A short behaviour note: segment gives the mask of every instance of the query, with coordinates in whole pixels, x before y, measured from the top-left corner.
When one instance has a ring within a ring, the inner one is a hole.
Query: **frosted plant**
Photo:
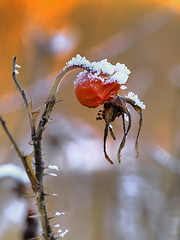
[[[135,145],[137,156],[139,155],[138,148],[138,140],[140,131],[142,124],[142,109],[145,109],[145,106],[134,93],[130,92],[126,97],[122,97],[118,91],[126,89],[125,85],[131,71],[123,64],[118,63],[114,66],[105,59],[98,62],[91,62],[78,54],[77,56],[71,59],[55,78],[52,84],[49,95],[46,101],[43,113],[40,112],[40,109],[33,110],[32,98],[28,100],[24,91],[17,80],[16,75],[19,73],[16,68],[20,68],[20,66],[16,64],[16,56],[13,60],[13,71],[12,73],[13,79],[18,89],[22,96],[29,118],[31,133],[31,142],[33,146],[33,152],[26,156],[19,148],[7,127],[5,122],[0,115],[0,121],[12,144],[23,164],[27,175],[30,181],[35,198],[38,211],[37,217],[39,218],[42,226],[42,234],[44,239],[49,240],[53,240],[57,239],[54,235],[50,219],[65,214],[62,212],[56,212],[55,216],[49,217],[48,214],[46,204],[46,194],[44,191],[44,181],[43,181],[45,166],[42,155],[42,144],[43,134],[47,124],[49,122],[51,113],[56,103],[56,94],[63,78],[68,72],[76,68],[83,69],[83,72],[79,74],[74,82],[74,88],[77,99],[83,105],[89,108],[95,108],[103,105],[103,109],[98,112],[97,120],[105,120],[104,139],[104,154],[106,159],[113,165],[113,162],[108,155],[106,151],[106,142],[109,130],[114,140],[116,139],[112,128],[111,123],[118,117],[122,117],[124,134],[118,150],[117,156],[119,163],[121,159],[121,151],[125,144],[127,136],[131,126],[131,115],[126,104],[130,104],[140,116],[138,133],[137,134]],[[58,167],[55,165],[49,165],[47,168],[58,171]],[[64,237],[68,230],[60,233],[59,237]],[[57,173],[49,173],[50,176],[57,176]],[[127,128],[125,122],[125,117],[128,122]],[[36,163],[33,169],[32,163]]]

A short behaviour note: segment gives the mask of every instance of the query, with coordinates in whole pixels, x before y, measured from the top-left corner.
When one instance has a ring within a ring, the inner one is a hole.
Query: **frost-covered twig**
[[[17,57],[15,57],[17,56],[13,57],[13,68],[12,75],[14,82],[22,96],[23,99],[26,107],[28,108],[28,102],[25,92],[21,87],[17,80],[16,75],[16,74],[20,74],[19,73],[16,69],[17,67],[21,67],[20,66],[16,64]]]
[[[15,57],[17,56],[13,57],[13,68],[12,75],[14,82],[18,89],[23,99],[25,105],[28,111],[29,118],[30,122],[31,131],[31,135],[33,135],[35,130],[34,129],[32,118],[32,113],[30,107],[29,109],[31,102],[30,100],[30,103],[28,102],[27,97],[24,90],[23,90],[18,81],[16,77],[16,74],[19,74],[18,70],[15,68],[21,68],[21,66],[17,64],[16,63],[17,57]]]
[[[19,65],[16,64],[16,56],[13,59],[13,70],[12,75],[15,83],[23,98],[25,105],[28,110],[30,121],[32,139],[34,147],[34,151],[32,154],[25,156],[23,152],[20,150],[7,127],[5,122],[1,116],[0,121],[4,129],[16,151],[23,164],[32,186],[33,191],[34,191],[38,209],[41,223],[42,227],[43,235],[44,239],[49,240],[55,240],[49,221],[48,216],[46,205],[44,189],[43,181],[43,177],[44,165],[42,159],[42,150],[41,146],[42,136],[45,126],[49,119],[49,116],[56,101],[47,102],[46,107],[39,122],[37,129],[36,128],[36,122],[39,111],[32,111],[32,100],[28,104],[27,98],[25,94],[17,80],[16,75],[18,73],[15,68]],[[35,174],[32,168],[32,163],[33,155],[35,160]]]
[[[104,133],[104,149],[105,157],[112,165],[113,162],[106,153],[106,141],[109,127],[112,135],[115,138],[112,130],[109,124],[114,121],[116,117],[128,115],[129,123],[127,129],[124,124],[124,135],[118,151],[118,160],[120,163],[120,153],[124,146],[131,124],[131,116],[125,104],[129,102],[140,115],[139,128],[136,140],[136,150],[138,156],[138,138],[142,123],[142,109],[146,107],[138,100],[137,95],[133,95],[133,100],[130,98],[123,98],[118,93],[119,89],[126,89],[124,85],[126,82],[130,73],[129,69],[123,64],[118,63],[115,65],[110,64],[106,59],[102,60],[99,62],[90,62],[84,57],[77,55],[76,57],[69,61],[63,69],[59,73],[54,80],[51,87],[50,92],[45,104],[45,110],[39,118],[40,110],[38,109],[34,111],[32,109],[32,99],[28,102],[25,94],[16,78],[17,70],[14,68],[19,67],[16,63],[16,56],[13,60],[13,74],[12,72],[13,79],[22,96],[29,115],[31,131],[31,138],[34,149],[32,153],[26,156],[20,151],[16,143],[9,132],[3,119],[0,118],[2,125],[11,141],[24,165],[26,171],[32,185],[39,213],[36,215],[40,218],[42,229],[42,233],[45,240],[55,240],[51,225],[49,221],[52,217],[48,216],[45,197],[47,195],[44,191],[44,184],[43,180],[45,167],[42,157],[42,144],[43,134],[50,117],[52,111],[56,102],[56,95],[61,82],[61,81],[68,72],[76,68],[80,68],[86,71],[79,75],[74,83],[76,95],[80,103],[85,106],[91,108],[95,108],[104,104],[104,110],[99,113],[97,120],[105,120],[106,125]],[[32,167],[32,161],[33,157],[35,164],[35,172]],[[67,229],[65,232],[60,234],[59,237],[63,237],[68,231]],[[57,169],[57,167],[51,165],[51,169]],[[49,173],[49,175],[55,176],[57,174]],[[62,213],[57,212],[56,217]],[[94,95],[92,96],[92,91]]]
[[[66,65],[59,73],[54,80],[54,81],[51,88],[49,96],[49,100],[55,98],[56,93],[64,76],[70,71],[76,68],[80,68],[86,70],[91,73],[93,73],[97,76],[101,74],[101,73],[109,77],[109,82],[113,81],[117,81],[120,84],[124,84],[127,80],[130,73],[129,69],[123,64],[120,64],[119,62],[115,65],[113,65],[106,60],[108,59],[104,59],[98,62],[91,62],[84,57],[81,57],[78,53],[75,58],[74,56],[70,61],[68,61]],[[93,77],[93,75],[90,76]],[[102,75],[101,78],[102,80]]]

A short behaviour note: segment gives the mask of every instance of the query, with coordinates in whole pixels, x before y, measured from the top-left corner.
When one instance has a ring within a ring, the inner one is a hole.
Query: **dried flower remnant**
[[[99,62],[94,62],[90,63],[84,56],[83,58],[79,55],[78,55],[66,64],[68,66],[72,66],[74,65],[79,66],[85,69],[85,71],[80,73],[77,78],[74,82],[75,92],[77,98],[80,103],[85,106],[91,108],[95,108],[103,104],[104,108],[98,112],[97,120],[105,120],[104,139],[104,151],[105,157],[112,165],[113,162],[108,155],[106,149],[106,142],[109,130],[114,140],[116,139],[111,125],[110,125],[116,118],[121,116],[123,121],[124,136],[121,142],[118,151],[117,156],[119,163],[121,160],[121,152],[125,144],[128,133],[131,127],[131,116],[130,112],[127,107],[127,103],[131,105],[137,111],[140,116],[138,133],[137,134],[135,145],[137,156],[139,156],[138,145],[138,140],[140,131],[142,124],[142,109],[145,109],[145,105],[137,98],[139,97],[130,91],[126,97],[119,96],[119,89],[123,90],[127,87],[123,84],[125,84],[127,80],[130,73],[129,69],[123,64],[118,63],[115,65],[110,64],[106,59]],[[125,122],[125,116],[128,121],[127,128]]]
[[[20,68],[20,66],[16,64],[16,57],[13,58],[13,68],[12,75],[14,82],[23,98],[30,119],[31,135],[31,139],[33,144],[34,150],[31,154],[25,155],[19,148],[6,125],[4,120],[0,115],[0,122],[5,132],[10,140],[23,164],[35,195],[35,197],[38,209],[38,213],[35,217],[40,218],[43,232],[44,239],[56,239],[53,234],[51,225],[49,221],[54,217],[64,215],[65,213],[56,212],[54,216],[49,217],[46,205],[43,179],[45,167],[42,158],[42,141],[44,130],[48,123],[53,109],[56,102],[56,95],[61,82],[64,76],[70,71],[76,68],[84,69],[84,72],[80,73],[74,83],[76,96],[81,104],[90,108],[95,108],[103,104],[104,109],[99,111],[97,118],[97,120],[105,120],[104,139],[104,150],[105,158],[112,164],[114,163],[109,157],[106,151],[106,142],[109,131],[114,140],[115,138],[111,124],[117,117],[122,117],[123,123],[124,135],[117,154],[120,163],[120,155],[125,143],[129,131],[131,126],[131,115],[126,105],[131,104],[138,113],[140,115],[139,126],[135,144],[137,155],[138,157],[138,140],[140,131],[142,124],[142,109],[145,109],[145,105],[141,102],[135,94],[131,92],[125,97],[121,97],[118,91],[126,89],[125,84],[130,73],[127,67],[123,64],[118,63],[115,65],[108,63],[107,58],[99,62],[90,62],[84,57],[77,55],[76,57],[69,61],[66,65],[58,74],[53,81],[46,103],[44,110],[38,122],[36,117],[40,114],[39,110],[32,111],[32,99],[29,102],[24,91],[21,87],[16,77],[18,73],[16,68]],[[58,171],[58,167],[55,165],[49,165],[48,169]],[[66,230],[57,237],[64,237],[68,230]],[[32,161],[34,157],[35,163],[35,171],[32,167]],[[57,174],[49,172],[48,175],[53,176],[57,176]],[[128,121],[128,125],[125,124],[125,117]],[[56,193],[51,195],[56,196]]]

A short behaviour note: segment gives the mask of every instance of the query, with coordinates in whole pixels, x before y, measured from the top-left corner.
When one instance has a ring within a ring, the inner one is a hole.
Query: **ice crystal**
[[[78,53],[77,56],[72,58],[68,63],[67,61],[67,67],[70,67],[75,65],[86,69],[89,71],[89,78],[93,77],[102,80],[103,83],[104,79],[104,76],[101,76],[101,74],[105,75],[109,82],[113,82],[115,81],[119,83],[120,84],[125,84],[127,80],[130,73],[130,70],[124,65],[126,64],[120,64],[119,62],[115,65],[113,65],[106,60],[108,59],[104,59],[98,62],[92,62],[88,61],[85,57],[81,57]],[[86,70],[85,73],[87,73]]]
[[[67,234],[69,230],[67,229],[59,235],[59,237],[63,237]]]
[[[56,170],[59,171],[59,169],[57,165],[49,165],[48,168],[52,170]]]
[[[121,87],[122,91],[123,90],[127,89],[127,86],[123,85]]]
[[[65,215],[65,213],[63,212],[56,212],[55,214],[56,216]]]
[[[136,102],[134,103],[142,109],[145,109],[146,107],[146,105],[142,102],[140,101],[137,95],[132,92],[129,92],[127,96],[126,97],[131,99],[132,100]]]
[[[57,174],[53,173],[49,173],[50,176],[57,176]]]
[[[61,226],[59,225],[61,224],[57,224],[53,226],[56,228]]]
[[[21,66],[17,64],[15,64],[15,68],[21,68]]]

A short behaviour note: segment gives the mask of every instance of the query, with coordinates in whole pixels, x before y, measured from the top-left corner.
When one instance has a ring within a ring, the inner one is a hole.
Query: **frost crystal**
[[[61,224],[57,224],[53,226],[56,228],[61,226],[59,225]]]
[[[81,57],[78,53],[75,58],[74,56],[70,61],[67,62],[67,66],[71,66],[75,65],[80,66],[84,66],[85,68],[85,66],[89,68],[91,67],[91,63],[84,57]]]
[[[126,97],[131,99],[132,100],[136,102],[134,103],[142,109],[145,109],[146,108],[146,104],[145,106],[144,103],[139,100],[138,96],[133,93],[134,92],[129,92],[127,96]]]
[[[63,212],[59,213],[61,212],[56,212],[55,214],[56,216],[65,215],[65,213]]]
[[[51,194],[54,196],[58,196],[59,195],[55,193]]]
[[[122,85],[121,88],[123,90],[125,90],[127,87],[124,85]]]
[[[67,228],[64,232],[59,235],[59,237],[63,237],[68,233],[68,229]]]
[[[57,165],[49,165],[48,168],[52,170],[56,170],[59,171],[59,169]]]
[[[21,68],[21,66],[17,64],[15,64],[15,68]]]
[[[108,59],[104,59],[98,62],[92,62],[88,61],[85,57],[81,57],[78,53],[77,56],[72,58],[73,59],[68,62],[67,63],[67,67],[70,67],[74,65],[77,66],[79,66],[88,70],[89,70],[89,78],[91,78],[93,76],[99,79],[103,82],[105,77],[100,75],[101,74],[107,75],[106,76],[108,82],[113,82],[115,81],[119,83],[120,84],[125,84],[127,80],[130,73],[130,71],[124,64],[120,64],[119,62],[115,65],[113,65],[106,60]],[[84,72],[87,73],[87,71]]]
[[[57,174],[53,173],[49,173],[50,176],[57,176]]]

